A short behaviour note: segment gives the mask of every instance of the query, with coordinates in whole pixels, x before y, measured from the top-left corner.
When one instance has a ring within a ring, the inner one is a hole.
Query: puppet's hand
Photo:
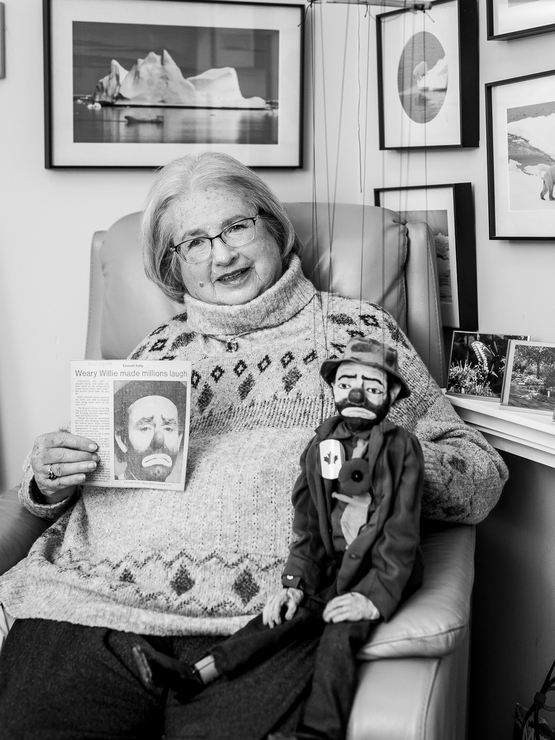
[[[277,625],[281,624],[281,612],[283,607],[286,606],[285,620],[290,620],[294,615],[298,606],[303,599],[304,593],[301,589],[293,588],[284,588],[269,597],[263,610],[262,618],[264,624],[272,628]]]
[[[324,621],[329,622],[359,621],[362,620],[374,620],[380,617],[379,611],[370,599],[358,592],[351,592],[333,598],[326,606],[323,615]]]

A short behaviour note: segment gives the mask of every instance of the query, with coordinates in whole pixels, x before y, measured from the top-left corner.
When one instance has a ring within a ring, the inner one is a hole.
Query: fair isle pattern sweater
[[[278,587],[291,536],[291,492],[299,470],[299,456],[321,422],[333,413],[333,395],[318,374],[323,359],[341,354],[350,337],[365,334],[397,347],[401,370],[413,393],[395,405],[389,418],[419,436],[425,459],[424,516],[473,523],[483,518],[498,499],[506,473],[502,461],[484,439],[461,422],[394,321],[378,306],[316,292],[301,272],[299,260],[294,256],[284,276],[261,297],[241,306],[208,305],[186,296],[185,312],[154,331],[131,356],[139,360],[186,359],[192,362],[191,423],[186,485],[183,492],[154,490],[84,487],[73,502],[41,507],[32,497],[31,472],[28,466],[20,494],[26,506],[36,513],[57,520],[34,545],[28,557],[0,579],[0,600],[14,617],[38,617],[149,634],[230,634],[262,609],[268,593]]]

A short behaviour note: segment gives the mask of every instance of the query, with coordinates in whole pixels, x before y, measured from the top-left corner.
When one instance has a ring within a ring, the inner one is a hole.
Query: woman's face
[[[219,238],[214,241],[211,256],[205,261],[193,264],[179,259],[184,285],[190,295],[204,302],[216,304],[237,305],[247,303],[263,293],[282,276],[282,261],[278,245],[266,226],[263,218],[258,218],[256,223],[254,240],[243,247],[230,248]],[[255,208],[226,188],[215,186],[193,192],[185,199],[172,205],[169,214],[174,223],[174,244],[198,236],[213,236],[240,219],[257,215]]]

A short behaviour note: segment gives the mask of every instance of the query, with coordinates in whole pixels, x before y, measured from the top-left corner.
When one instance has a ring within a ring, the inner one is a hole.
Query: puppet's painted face
[[[349,361],[340,364],[336,372],[335,380],[332,385],[336,407],[339,414],[345,419],[348,427],[354,431],[369,428],[380,422],[387,414],[390,404],[390,398],[387,373],[379,368]]]

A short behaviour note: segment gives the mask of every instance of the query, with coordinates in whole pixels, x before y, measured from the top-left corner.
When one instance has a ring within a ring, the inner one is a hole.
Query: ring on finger
[[[47,475],[48,479],[52,481],[57,479],[60,476],[55,475],[52,469],[52,467],[50,464],[48,468],[48,473]]]

